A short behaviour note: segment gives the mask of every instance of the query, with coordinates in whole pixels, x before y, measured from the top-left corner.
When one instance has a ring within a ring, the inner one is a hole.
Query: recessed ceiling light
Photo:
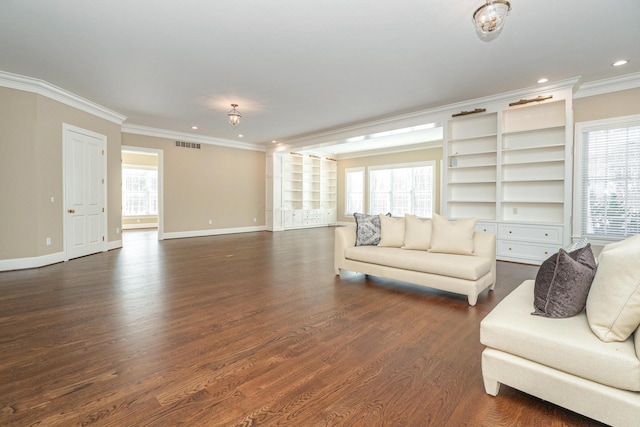
[[[546,78],[542,78],[538,80],[537,83],[541,84],[544,83],[548,82],[548,79]]]
[[[198,126],[193,126],[191,127],[193,130],[197,130],[198,128]]]
[[[628,63],[628,60],[626,60],[622,59],[624,60],[619,60],[613,63],[612,65],[616,67],[624,65]]]
[[[244,135],[243,134],[239,134],[238,136],[239,138],[243,138]]]
[[[275,140],[270,141],[275,144],[277,141]]]

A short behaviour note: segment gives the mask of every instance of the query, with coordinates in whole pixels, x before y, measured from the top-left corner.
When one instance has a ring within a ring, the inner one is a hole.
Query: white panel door
[[[65,188],[66,210],[66,258],[71,259],[103,251],[105,247],[103,228],[104,202],[104,181],[103,160],[105,144],[103,139],[99,137],[69,129],[65,129]]]

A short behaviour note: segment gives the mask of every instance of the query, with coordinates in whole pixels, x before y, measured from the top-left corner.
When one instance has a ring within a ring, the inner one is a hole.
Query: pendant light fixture
[[[241,115],[236,109],[238,106],[238,104],[231,104],[232,108],[232,110],[227,113],[228,118],[231,125],[238,125],[242,116]]]
[[[487,42],[493,40],[498,37],[504,26],[505,18],[511,10],[511,6],[508,0],[486,0],[486,3],[475,11],[473,15],[473,21],[478,37],[483,41]]]

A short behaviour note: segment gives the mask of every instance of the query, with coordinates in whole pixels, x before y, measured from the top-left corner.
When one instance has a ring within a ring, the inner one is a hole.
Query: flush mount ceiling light
[[[238,125],[242,116],[241,115],[236,109],[238,106],[238,104],[231,104],[232,108],[232,110],[227,113],[228,118],[231,125]]]
[[[486,0],[486,3],[475,11],[473,15],[473,21],[478,37],[483,41],[487,42],[493,40],[498,37],[504,26],[505,18],[509,13],[512,8],[508,0]]]

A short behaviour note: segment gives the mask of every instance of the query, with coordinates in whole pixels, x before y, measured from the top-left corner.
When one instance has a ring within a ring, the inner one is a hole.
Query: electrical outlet
[[[257,219],[255,218],[253,218],[253,222],[256,223],[257,221]]]
[[[54,203],[55,202],[55,198],[52,196],[50,199],[51,203]]]
[[[212,219],[209,219],[208,222],[209,225],[212,225]]]
[[[118,226],[116,229],[116,234],[120,234],[120,229]]]
[[[52,238],[48,237],[46,239],[46,245],[49,246],[51,245],[51,239]]]

